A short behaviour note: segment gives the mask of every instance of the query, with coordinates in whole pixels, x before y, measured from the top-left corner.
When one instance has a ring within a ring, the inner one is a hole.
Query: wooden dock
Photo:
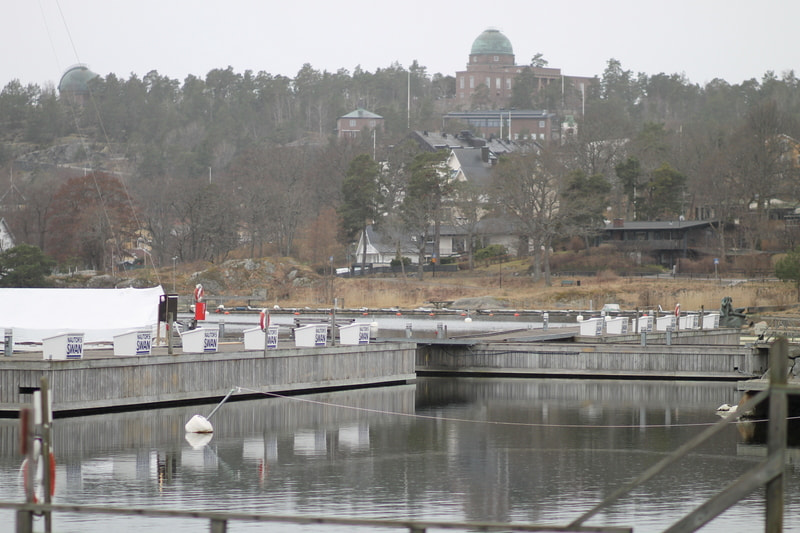
[[[217,400],[223,397],[234,387],[243,387],[251,391],[280,393],[371,386],[410,382],[415,379],[415,344],[406,342],[372,344],[361,346],[332,346],[313,348],[290,348],[268,351],[244,351],[241,343],[221,344],[217,353],[185,354],[176,349],[174,355],[168,355],[166,348],[156,348],[150,356],[114,356],[111,350],[88,350],[81,360],[43,360],[41,353],[21,354],[0,358],[0,417],[16,417],[20,407],[31,403],[30,389],[38,387],[42,376],[46,376],[50,384],[54,417],[94,412]]]
[[[664,334],[649,334],[647,343],[643,345],[637,336],[578,337],[570,338],[566,328],[548,332],[539,330],[502,335],[496,334],[478,338],[436,339],[420,345],[417,354],[417,373],[429,375],[440,374],[551,377],[712,380],[738,381],[762,376],[767,369],[768,352],[753,347],[740,345],[738,333],[730,334],[723,332],[674,332],[668,345]]]

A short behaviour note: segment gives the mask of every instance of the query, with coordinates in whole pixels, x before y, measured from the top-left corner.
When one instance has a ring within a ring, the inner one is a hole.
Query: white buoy
[[[213,427],[206,417],[196,414],[185,424],[185,431],[188,433],[213,433]]]
[[[228,399],[233,393],[239,390],[239,387],[232,389],[212,411],[207,418],[198,414],[194,415],[185,425],[185,431],[188,433],[213,433],[213,427],[209,420]]]
[[[464,320],[465,323],[470,323],[472,322],[472,318],[468,316]]]

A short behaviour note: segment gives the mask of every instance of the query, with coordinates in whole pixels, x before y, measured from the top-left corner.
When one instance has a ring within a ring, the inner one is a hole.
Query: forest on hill
[[[342,187],[353,159],[364,153],[382,162],[398,190],[403,190],[403,176],[419,148],[404,142],[410,130],[440,130],[442,114],[454,110],[455,81],[452,75],[428,74],[425,67],[415,63],[406,69],[397,63],[375,71],[320,71],[307,64],[292,78],[260,72],[214,69],[203,78],[170,79],[154,71],[125,79],[111,73],[89,81],[90,97],[79,103],[61,97],[55,88],[9,82],[0,92],[0,215],[9,225],[18,243],[33,244],[58,261],[60,267],[107,269],[130,249],[144,245],[156,265],[201,260],[219,262],[238,249],[251,256],[274,254],[296,257],[313,264],[341,263],[347,255],[337,212],[343,202]],[[755,202],[757,215],[732,237],[721,236],[722,247],[754,249],[788,249],[797,244],[797,235],[771,226],[772,200],[797,203],[800,126],[800,82],[793,72],[773,73],[735,85],[716,79],[701,86],[678,74],[634,74],[612,58],[587,92],[579,110],[554,84],[540,92],[522,75],[515,86],[512,106],[577,116],[577,135],[553,146],[544,146],[541,153],[557,155],[564,176],[598,177],[608,182],[600,205],[606,217],[694,217],[706,212],[721,220],[740,221],[743,207]],[[335,136],[336,119],[360,106],[386,118],[382,134],[345,142]],[[561,225],[558,240],[584,235],[576,226]]]

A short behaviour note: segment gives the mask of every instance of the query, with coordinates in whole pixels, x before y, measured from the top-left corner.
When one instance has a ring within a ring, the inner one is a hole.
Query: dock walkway
[[[244,351],[241,343],[220,344],[217,353],[184,354],[177,347],[172,355],[168,355],[165,348],[156,348],[150,356],[114,356],[111,350],[86,350],[83,359],[65,360],[43,360],[41,353],[16,353],[10,357],[0,357],[0,417],[16,417],[21,406],[29,404],[32,397],[25,392],[38,387],[42,377],[46,376],[50,384],[54,417],[109,410],[141,408],[150,406],[219,400],[233,387],[245,387],[253,394],[270,392],[279,393],[371,386],[410,382],[416,378],[414,364],[416,347],[414,343],[397,342],[359,346],[332,346],[313,348],[290,348],[267,351]]]

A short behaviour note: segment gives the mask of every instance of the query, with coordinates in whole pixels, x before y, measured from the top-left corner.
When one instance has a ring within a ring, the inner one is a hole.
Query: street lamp
[[[173,282],[173,295],[176,291],[175,275],[176,269],[176,264],[177,256],[175,256],[171,259],[173,259],[173,270],[172,274]]]

